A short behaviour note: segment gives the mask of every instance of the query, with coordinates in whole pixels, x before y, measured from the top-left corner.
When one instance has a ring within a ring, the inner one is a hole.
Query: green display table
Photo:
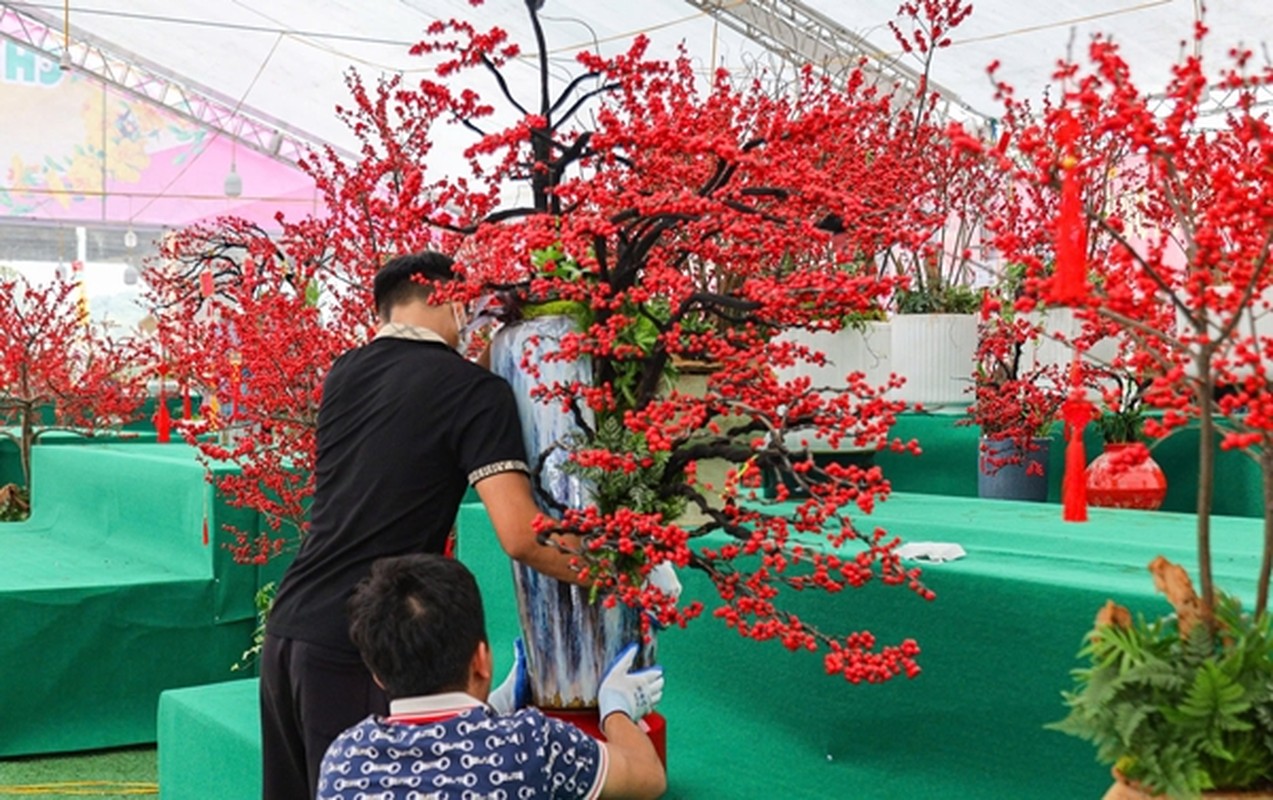
[[[33,516],[25,522],[0,524],[0,693],[0,756],[78,750],[155,741],[155,709],[162,690],[238,678],[230,669],[248,645],[255,620],[253,598],[258,580],[255,568],[236,565],[223,546],[227,523],[255,534],[256,513],[228,507],[206,479],[206,471],[185,445],[93,444],[74,447],[38,447],[33,454]]]
[[[925,567],[925,582],[938,593],[934,602],[878,584],[833,595],[808,592],[787,597],[787,607],[830,630],[869,629],[884,643],[912,636],[920,642],[922,675],[879,686],[853,686],[823,673],[818,657],[742,639],[712,617],[659,636],[659,659],[666,669],[667,688],[660,710],[668,721],[669,797],[687,800],[765,800],[776,797],[977,800],[996,798],[1063,800],[1099,797],[1110,781],[1089,745],[1042,728],[1064,714],[1059,692],[1067,687],[1076,652],[1097,608],[1109,597],[1149,615],[1165,611],[1143,567],[1159,552],[1192,566],[1193,519],[1186,515],[1093,509],[1090,523],[1063,523],[1056,505],[981,501],[968,498],[897,494],[862,523],[882,526],[909,539],[958,542],[969,554],[962,560]],[[160,716],[160,789],[164,797],[254,797],[255,731],[255,684],[167,692]],[[482,587],[497,676],[507,671],[517,630],[510,568],[480,505],[465,505],[459,517],[459,557],[474,570]],[[1217,579],[1222,587],[1246,596],[1252,592],[1261,531],[1255,519],[1220,518],[1215,525]],[[704,575],[683,569],[686,599],[713,596]]]
[[[260,722],[257,679],[248,679],[164,692],[159,701],[157,727],[160,792],[163,800],[207,800],[212,797],[230,800],[257,800],[262,794],[260,763]]]
[[[967,417],[960,413],[935,412],[901,414],[890,436],[904,440],[917,439],[923,452],[919,455],[881,451],[874,460],[898,491],[973,497],[977,496],[977,465],[980,431],[978,427],[959,424]],[[1213,502],[1213,512],[1221,515],[1263,517],[1261,478],[1258,467],[1250,457],[1240,452],[1218,450],[1216,456],[1216,490]],[[1153,444],[1151,453],[1163,469],[1168,481],[1168,492],[1161,510],[1191,512],[1196,508],[1198,430],[1186,429]],[[1065,443],[1058,424],[1053,433],[1048,468],[1049,500],[1058,502],[1064,467]],[[1089,425],[1085,437],[1085,450],[1089,462],[1101,452],[1102,442],[1094,425]]]

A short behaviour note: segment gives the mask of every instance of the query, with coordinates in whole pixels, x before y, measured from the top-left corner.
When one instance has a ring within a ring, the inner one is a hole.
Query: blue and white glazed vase
[[[520,623],[527,655],[533,705],[545,708],[595,708],[599,685],[607,667],[625,646],[641,639],[639,613],[621,603],[607,609],[601,600],[590,602],[588,589],[560,582],[514,561],[513,568]],[[510,383],[515,395],[530,468],[540,472],[535,482],[536,500],[543,512],[559,516],[540,494],[541,489],[566,508],[584,508],[592,503],[592,491],[586,480],[562,471],[571,441],[581,434],[574,418],[556,402],[544,403],[531,398],[536,385],[592,383],[591,361],[584,359],[568,361],[545,360],[546,355],[559,350],[561,338],[576,328],[574,320],[566,316],[542,316],[507,325],[495,334],[491,348],[491,369]],[[653,641],[644,646],[638,662],[653,663]],[[538,375],[527,374],[523,362],[535,364]],[[591,412],[585,409],[585,421],[591,425]]]

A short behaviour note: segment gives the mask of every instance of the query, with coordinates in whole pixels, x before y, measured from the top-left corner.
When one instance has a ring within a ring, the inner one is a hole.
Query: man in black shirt
[[[486,507],[501,545],[509,556],[560,580],[577,581],[566,554],[538,543],[530,525],[538,512],[531,493],[521,430],[511,389],[504,380],[457,354],[464,305],[434,301],[428,281],[452,281],[451,259],[433,252],[391,259],[376,275],[373,294],[382,325],[372,342],[339,356],[325,379],[318,421],[316,481],[309,532],[282,581],[269,617],[261,661],[261,701],[265,798],[272,800],[312,798],[324,750],[337,735],[371,713],[387,714],[387,701],[349,639],[346,600],[377,558],[415,553],[441,553],[467,486],[472,484]]]

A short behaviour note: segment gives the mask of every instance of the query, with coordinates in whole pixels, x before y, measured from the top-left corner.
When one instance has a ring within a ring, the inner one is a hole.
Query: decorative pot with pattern
[[[641,639],[639,613],[620,603],[611,609],[589,599],[589,590],[560,582],[514,561],[515,588],[534,705],[545,708],[595,708],[599,684],[606,668],[627,644]],[[586,481],[562,470],[570,440],[580,433],[574,419],[556,403],[542,403],[531,398],[535,385],[578,382],[587,385],[593,379],[590,360],[563,361],[545,360],[545,355],[557,351],[562,337],[573,330],[576,322],[567,316],[542,316],[505,326],[494,336],[491,349],[491,370],[508,380],[514,391],[538,504],[547,513],[553,513],[540,491],[566,507],[581,508],[591,503],[591,491]],[[644,645],[637,664],[653,663],[654,642]],[[539,375],[531,375],[522,364],[534,364]]]

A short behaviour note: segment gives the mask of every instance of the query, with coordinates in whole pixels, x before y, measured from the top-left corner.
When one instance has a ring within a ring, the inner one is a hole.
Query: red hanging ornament
[[[182,419],[189,422],[192,418],[192,403],[189,385],[185,384],[183,388]]]
[[[159,443],[169,443],[171,432],[171,420],[168,408],[166,394],[161,384],[158,400],[158,406],[155,418],[156,440]]]
[[[215,290],[213,273],[209,269],[205,269],[200,275],[200,289],[203,298],[208,298],[212,296]]]
[[[1087,249],[1087,234],[1082,197],[1082,187],[1075,147],[1078,131],[1078,124],[1068,112],[1063,112],[1058,128],[1057,138],[1062,150],[1062,181],[1060,203],[1055,224],[1055,271],[1050,288],[1053,301],[1064,305],[1077,305],[1088,296],[1086,255]]]
[[[1081,350],[1076,350],[1071,369],[1071,388],[1067,400],[1062,404],[1061,416],[1065,424],[1065,433],[1067,441],[1065,455],[1065,470],[1062,485],[1063,517],[1064,521],[1081,522],[1087,521],[1086,475],[1086,458],[1083,436],[1086,425],[1096,417],[1096,409],[1085,397],[1085,391],[1082,385],[1081,364]]]

